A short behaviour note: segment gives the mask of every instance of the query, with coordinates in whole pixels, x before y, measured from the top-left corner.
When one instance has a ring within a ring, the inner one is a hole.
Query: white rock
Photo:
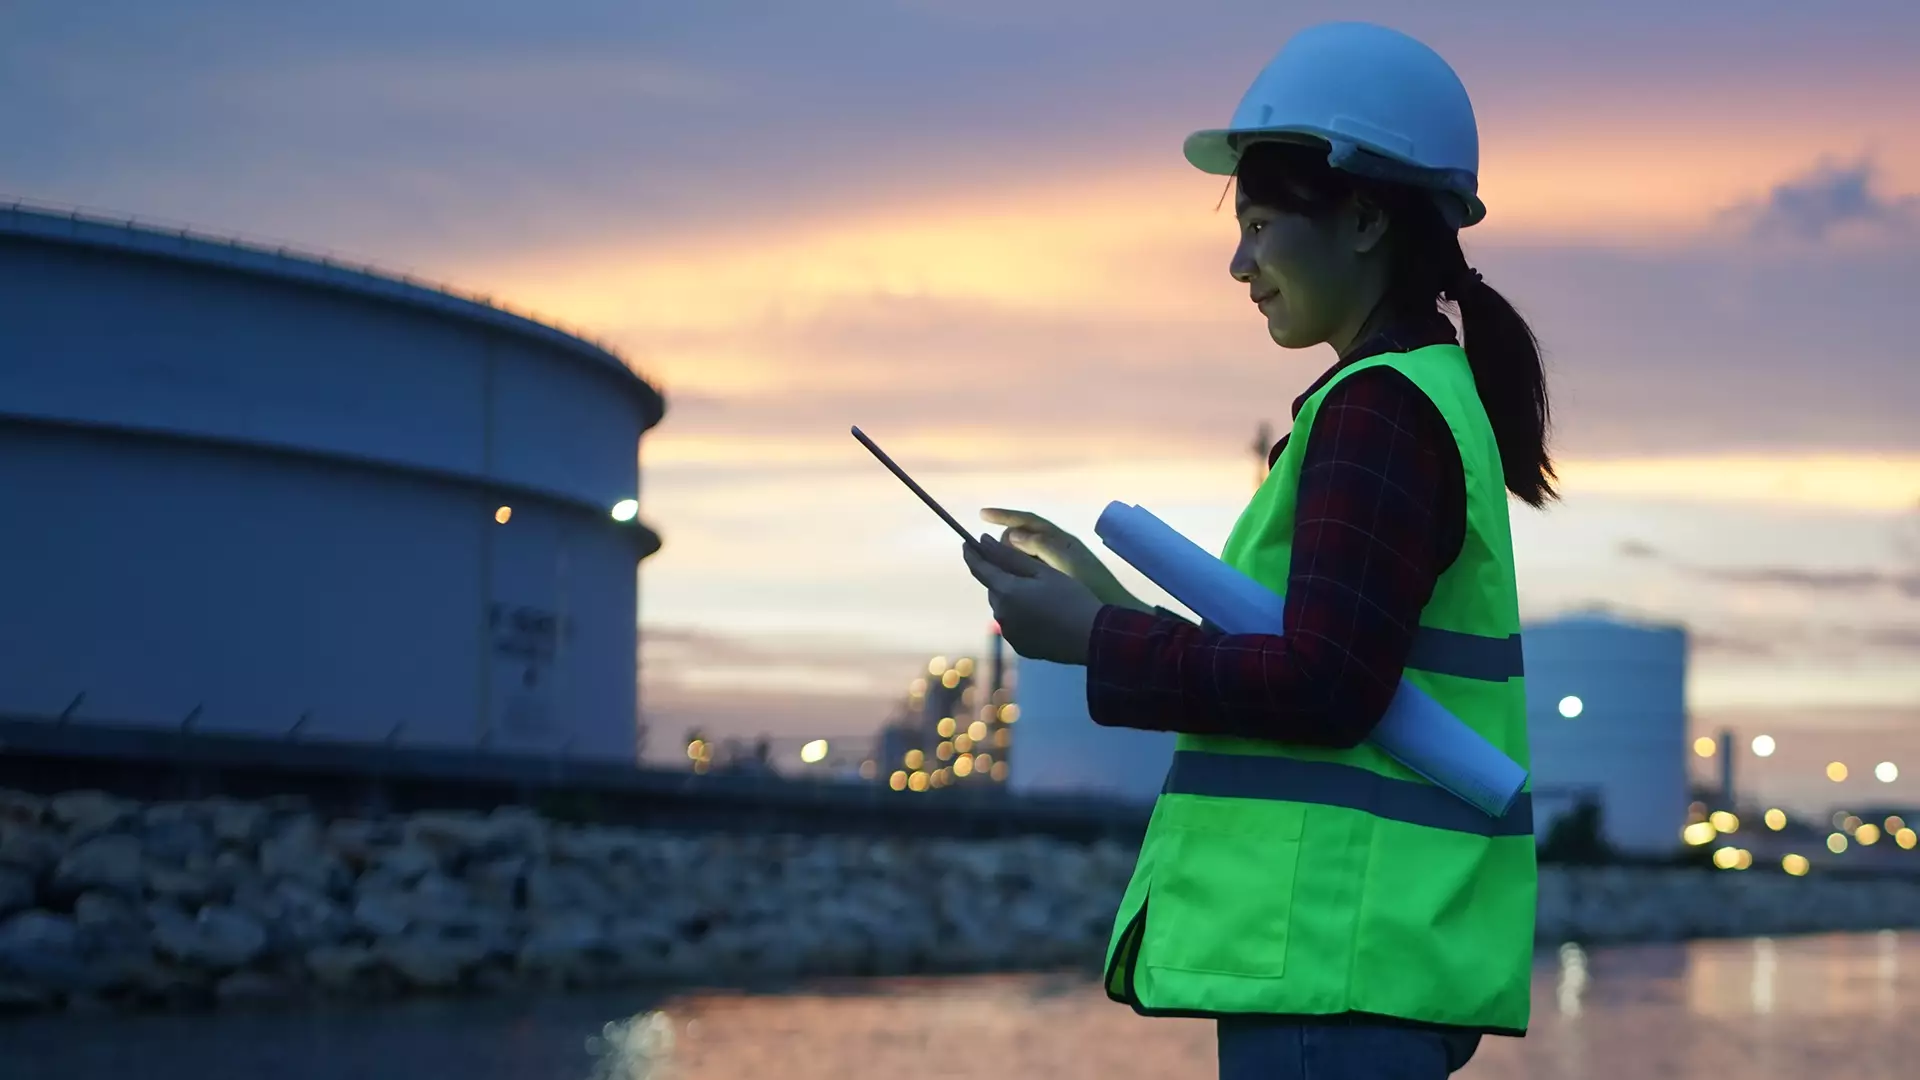
[[[241,968],[259,957],[266,948],[268,936],[264,926],[248,916],[230,909],[207,907],[201,909],[197,918],[188,920],[183,917],[159,917],[153,923],[153,940],[157,951],[172,958],[218,970]]]
[[[261,843],[259,851],[259,870],[270,880],[289,880],[307,884],[327,894],[344,889],[352,878],[344,862],[324,848],[321,830],[311,819],[303,818],[276,832]]]
[[[533,924],[517,955],[518,965],[523,969],[570,975],[582,974],[595,958],[608,952],[610,945],[605,927],[601,920],[583,912],[565,912],[542,917]]]
[[[36,910],[15,915],[0,922],[0,978],[17,978],[56,990],[92,989],[101,981],[89,967],[80,929],[72,918]]]
[[[215,995],[222,1003],[235,1004],[284,1000],[294,996],[298,989],[293,983],[283,977],[266,973],[246,971],[234,973],[223,978],[216,984]]]
[[[450,939],[418,934],[409,934],[378,943],[372,948],[375,957],[393,969],[412,985],[433,989],[447,989],[458,985],[466,972],[486,960],[490,951],[485,943],[469,939]]]
[[[36,900],[36,888],[35,877],[24,869],[0,863],[0,917],[32,908]]]
[[[493,830],[493,841],[502,847],[505,852],[523,854],[542,860],[549,856],[551,843],[551,827],[547,820],[529,808],[507,806],[496,808],[488,817]]]
[[[99,892],[88,892],[78,897],[74,906],[74,919],[80,927],[106,926],[137,926],[143,923],[142,912],[133,901],[122,895]]]
[[[216,839],[223,844],[249,847],[256,843],[264,832],[270,818],[268,810],[261,805],[224,798],[213,798],[202,803]]]
[[[146,887],[149,893],[157,897],[174,900],[186,906],[196,906],[213,898],[218,890],[208,872],[148,864],[144,870]]]
[[[93,836],[133,821],[138,815],[138,805],[132,801],[115,797],[99,791],[77,791],[56,796],[48,801],[47,810],[48,817],[66,829],[70,836],[79,837]]]
[[[410,885],[427,875],[442,870],[441,860],[434,852],[422,846],[411,844],[376,854],[373,865],[379,873],[402,884]]]
[[[75,893],[90,889],[102,889],[138,896],[145,882],[142,846],[134,836],[116,834],[94,837],[68,852],[58,863],[54,875],[54,886],[62,892]]]
[[[294,881],[281,881],[274,886],[270,896],[278,911],[274,918],[268,925],[270,945],[276,952],[303,952],[319,945],[337,942],[352,931],[354,922],[347,910],[327,896],[309,886]]]
[[[466,870],[465,882],[472,891],[475,903],[490,909],[509,910],[518,906],[522,883],[532,864],[528,856],[512,855],[470,864]]]
[[[405,932],[414,922],[411,904],[403,893],[373,892],[357,895],[352,911],[353,923],[361,930],[377,938],[393,937]]]
[[[0,865],[14,866],[36,875],[51,869],[65,852],[66,846],[57,833],[51,830],[30,824],[0,819]]]
[[[583,911],[598,915],[620,914],[620,904],[617,896],[590,868],[580,865],[547,865],[533,867],[526,876],[526,902],[529,910],[539,912]]]
[[[643,858],[649,847],[647,836],[634,831],[607,828],[587,827],[552,830],[550,838],[552,856],[557,860],[603,866],[619,860]]]
[[[0,823],[9,823],[25,825],[37,825],[44,819],[46,808],[46,799],[28,793],[9,789],[0,789]]]
[[[398,831],[384,823],[355,819],[341,819],[330,822],[324,830],[324,842],[328,849],[355,867],[367,867]]]
[[[357,945],[328,945],[311,950],[305,957],[305,966],[319,985],[332,990],[349,990],[380,963],[370,948]]]
[[[443,860],[450,860],[488,847],[494,841],[495,829],[486,817],[470,813],[425,813],[416,815],[405,822],[401,828],[405,844],[433,852]]]

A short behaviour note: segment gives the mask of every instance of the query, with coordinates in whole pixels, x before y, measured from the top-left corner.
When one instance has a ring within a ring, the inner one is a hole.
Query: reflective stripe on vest
[[[1405,667],[1423,671],[1497,683],[1523,676],[1522,636],[1517,632],[1506,637],[1490,637],[1423,626],[1418,628]]]
[[[1162,794],[1300,802],[1351,808],[1385,819],[1487,837],[1531,836],[1534,832],[1530,792],[1520,792],[1505,814],[1496,820],[1436,785],[1392,778],[1351,765],[1274,756],[1176,750]]]
[[[1410,652],[1404,666],[1410,669],[1483,681],[1501,682],[1524,676],[1522,637],[1517,633],[1504,637],[1491,637],[1422,626],[1417,628]],[[1204,621],[1201,628],[1216,633],[1224,633],[1217,625]],[[1155,608],[1157,612],[1180,618],[1163,608]]]

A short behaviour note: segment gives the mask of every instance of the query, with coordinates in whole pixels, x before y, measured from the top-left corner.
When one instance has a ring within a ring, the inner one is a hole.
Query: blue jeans
[[[1218,1020],[1219,1080],[1443,1080],[1464,1065],[1478,1047],[1479,1035],[1419,1028],[1334,1021],[1325,1023],[1275,1018],[1237,1017]]]

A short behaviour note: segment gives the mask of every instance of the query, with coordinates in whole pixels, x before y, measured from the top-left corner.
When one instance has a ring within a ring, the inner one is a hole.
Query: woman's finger
[[[1003,542],[982,533],[980,546],[992,563],[1000,569],[1019,578],[1031,578],[1036,576],[1045,564],[1039,559]]]
[[[1035,514],[1027,511],[998,508],[985,508],[981,510],[981,517],[988,523],[1039,532],[1051,527],[1049,522]]]
[[[979,554],[972,545],[963,545],[963,559],[976,580],[991,591],[1003,590],[1014,579],[1012,575],[994,563],[991,556]],[[980,551],[987,550],[983,544]]]

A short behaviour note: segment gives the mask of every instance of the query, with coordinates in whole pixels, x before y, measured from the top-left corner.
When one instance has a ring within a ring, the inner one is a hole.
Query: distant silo
[[[1020,718],[1015,740],[1017,760],[1009,785],[1014,791],[1086,795],[1149,804],[1159,792],[1172,759],[1175,737],[1166,733],[1099,727],[1091,721],[1086,706],[1086,668],[1021,658],[1018,663],[1017,697]]]
[[[1583,614],[1529,624],[1524,631],[1524,658],[1527,689],[1536,832],[1543,840],[1554,821],[1588,797],[1599,804],[1606,839],[1624,852],[1669,853],[1679,844],[1687,807],[1685,679],[1687,662],[1687,632],[1678,626],[1640,624],[1598,614]]]

